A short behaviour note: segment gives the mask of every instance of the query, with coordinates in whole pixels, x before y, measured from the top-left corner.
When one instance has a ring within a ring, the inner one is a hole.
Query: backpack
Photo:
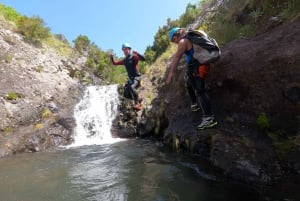
[[[201,64],[207,64],[215,62],[220,59],[221,52],[219,47],[215,39],[210,37],[203,31],[189,29],[185,37],[190,40],[193,44],[194,49],[194,53],[193,57],[198,60]]]

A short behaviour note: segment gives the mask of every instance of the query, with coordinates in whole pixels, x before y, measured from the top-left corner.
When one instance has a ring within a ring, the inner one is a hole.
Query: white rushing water
[[[70,147],[78,146],[100,144],[110,144],[121,140],[117,138],[113,138],[111,134],[111,130],[112,122],[116,116],[119,101],[118,98],[117,85],[108,85],[104,86],[88,86],[81,101],[76,105],[74,113],[77,125],[75,129],[74,138],[74,142]]]

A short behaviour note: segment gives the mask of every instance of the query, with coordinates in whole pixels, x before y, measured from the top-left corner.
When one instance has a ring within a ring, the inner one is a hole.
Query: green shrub
[[[258,18],[262,17],[263,13],[261,9],[259,7],[258,9],[251,11],[249,15],[250,15],[250,16],[254,21],[256,23],[258,19]]]
[[[25,16],[23,16],[18,20],[17,27],[18,25],[18,30],[21,34],[25,36],[25,40],[34,44],[37,45],[41,44],[42,42],[43,41],[49,37],[50,37],[51,33],[49,28],[45,26],[44,22],[40,17],[36,16],[30,18]]]
[[[12,22],[17,23],[19,19],[21,16],[14,8],[6,6],[0,3],[0,12],[4,17],[7,20]]]
[[[231,20],[230,21],[219,19],[212,23],[207,25],[208,33],[217,40],[220,46],[222,46],[231,41],[237,38],[239,38],[250,35],[251,33],[251,25],[247,24],[248,25],[243,25],[235,23]]]
[[[139,65],[139,70],[141,74],[145,74],[146,73],[148,68],[146,67],[148,67],[146,63],[147,62],[140,62]]]
[[[145,55],[147,63],[154,63],[154,62],[156,58],[155,57],[155,53],[156,55],[155,51],[152,50],[150,46],[149,46],[146,48]]]
[[[82,55],[83,53],[83,52],[87,51],[89,47],[91,42],[90,41],[88,37],[84,35],[80,35],[73,41],[75,45],[75,49],[81,53]]]
[[[265,129],[269,127],[270,126],[269,124],[269,120],[265,113],[263,113],[259,115],[257,119],[257,123],[258,125],[261,129]]]
[[[300,8],[300,1],[298,0],[291,0],[287,2],[285,8],[284,7],[280,13],[280,16],[286,19],[295,17],[296,18],[300,16],[299,12]]]
[[[6,95],[5,99],[10,100],[16,100],[22,97],[21,94],[14,92],[10,92]]]
[[[112,83],[119,83],[117,84],[125,83],[127,79],[127,75],[125,67],[121,66],[114,66],[106,68],[101,72],[104,78],[104,79]]]

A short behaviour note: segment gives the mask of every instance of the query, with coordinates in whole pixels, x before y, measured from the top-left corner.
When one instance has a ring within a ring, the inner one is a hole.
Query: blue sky
[[[130,43],[132,48],[144,54],[146,47],[153,44],[155,34],[159,28],[167,24],[167,18],[174,20],[184,13],[188,3],[196,4],[201,0],[108,0],[104,1],[100,0],[86,0],[88,1],[77,0],[0,0],[2,4],[12,7],[20,13],[29,17],[38,16],[43,19],[45,23],[51,30],[52,34],[62,34],[66,36],[70,43],[80,35],[85,35],[100,48],[105,51],[111,49],[119,56],[123,56],[121,49],[122,43],[126,42]]]

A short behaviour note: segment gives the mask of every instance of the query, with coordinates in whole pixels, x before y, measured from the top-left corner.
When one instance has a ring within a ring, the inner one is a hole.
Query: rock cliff
[[[32,152],[45,150],[51,147],[70,143],[72,139],[72,130],[75,124],[72,115],[74,105],[77,103],[81,93],[79,81],[71,76],[74,71],[82,69],[86,59],[76,56],[75,50],[73,58],[59,55],[56,51],[45,45],[39,48],[37,48],[25,42],[22,37],[7,26],[1,23],[0,32],[0,156],[21,152]]]
[[[183,79],[186,66],[183,60],[171,84],[164,85],[164,71],[154,67],[150,71],[150,76],[143,80],[145,87],[141,89],[144,96],[156,95],[150,103],[145,102],[146,108],[141,115],[138,130],[139,136],[155,136],[162,140],[176,151],[188,151],[206,159],[213,165],[221,169],[226,177],[253,185],[259,188],[267,184],[273,184],[286,177],[290,173],[295,176],[300,173],[300,95],[300,45],[300,22],[299,18],[293,21],[265,30],[254,37],[237,39],[222,47],[222,56],[220,61],[212,65],[210,69],[210,74],[207,80],[207,87],[212,103],[216,118],[220,124],[215,128],[199,131],[195,129],[201,120],[201,112],[196,113],[190,112],[190,102],[185,89]],[[147,86],[154,86],[150,94]],[[171,58],[164,60],[166,67]]]

